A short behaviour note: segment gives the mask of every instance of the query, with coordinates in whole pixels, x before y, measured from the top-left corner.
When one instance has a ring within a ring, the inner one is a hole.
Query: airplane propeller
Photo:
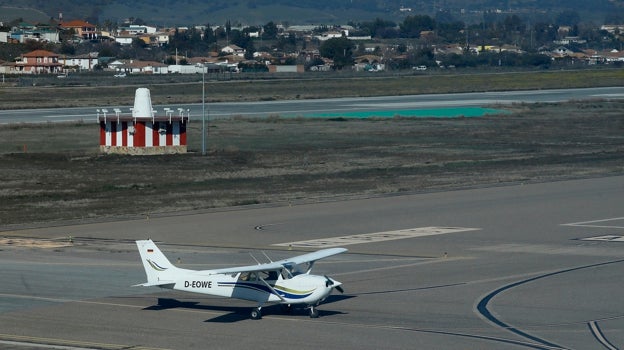
[[[329,287],[334,285],[335,284],[334,280],[333,280],[326,275],[323,276],[326,278],[326,287]],[[339,285],[336,286],[332,288],[334,288],[340,292],[340,293],[344,293],[344,289]]]

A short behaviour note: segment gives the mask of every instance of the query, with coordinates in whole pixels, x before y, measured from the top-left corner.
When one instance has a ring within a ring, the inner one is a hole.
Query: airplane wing
[[[210,270],[210,274],[231,274],[243,272],[250,272],[271,271],[275,271],[283,269],[285,267],[281,264],[277,263],[264,263],[266,264],[261,264],[246,266],[227,268],[218,269],[214,270]]]
[[[348,251],[344,248],[330,248],[293,257],[274,262],[262,264],[238,267],[210,270],[210,273],[217,274],[231,274],[245,272],[276,271],[280,270],[287,266],[297,265],[309,262],[313,263],[314,261],[338,254]]]
[[[346,248],[328,248],[330,249],[325,249],[314,252],[301,255],[289,258],[275,262],[283,265],[302,264],[307,262],[311,262],[338,254],[348,251]]]

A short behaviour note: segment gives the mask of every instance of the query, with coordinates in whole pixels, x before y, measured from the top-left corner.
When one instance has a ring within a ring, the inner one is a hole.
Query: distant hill
[[[50,19],[50,15],[45,12],[41,10],[37,10],[33,8],[20,8],[12,6],[0,6],[0,22],[6,22],[21,18],[25,21],[32,22],[45,22]]]
[[[382,1],[378,0],[218,0],[91,0],[87,2],[80,0],[57,0],[53,1],[27,0],[18,1],[19,7],[35,9],[37,11],[23,12],[15,12],[16,0],[0,0],[0,21],[7,21],[19,16],[27,20],[39,20],[52,17],[57,18],[61,12],[64,19],[86,19],[93,23],[107,20],[122,21],[128,17],[139,18],[148,23],[164,26],[201,24],[222,24],[229,20],[234,24],[264,24],[270,21],[294,24],[343,24],[350,21],[357,22],[367,21],[379,18],[399,22],[408,15],[425,14],[433,16],[437,13],[446,12],[456,19],[466,21],[478,21],[479,17],[473,11],[492,10],[500,10],[506,13],[509,9],[528,16],[554,16],[563,11],[577,11],[583,19],[588,19],[599,24],[605,22],[605,18],[622,13],[624,0],[425,0]]]

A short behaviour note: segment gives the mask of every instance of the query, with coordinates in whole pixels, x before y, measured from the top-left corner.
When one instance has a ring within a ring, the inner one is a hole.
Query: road
[[[472,93],[396,96],[307,100],[271,101],[233,103],[212,103],[206,105],[206,118],[211,119],[235,116],[256,117],[264,117],[273,115],[286,116],[299,116],[314,114],[365,111],[382,111],[408,109],[433,109],[451,107],[487,106],[494,104],[549,102],[588,99],[624,99],[624,87],[607,87],[605,88],[570,89]],[[125,114],[130,114],[129,110],[130,106],[101,106],[97,108],[66,108],[44,109],[0,110],[0,124],[19,123],[31,123],[96,120],[96,109],[106,108],[111,116],[116,114],[112,110],[117,107]],[[193,119],[202,118],[202,104],[197,104],[154,106],[159,115],[165,115],[164,108],[171,108],[178,114],[178,108],[182,108]]]
[[[69,349],[237,349],[250,347],[264,349],[408,349],[620,349],[624,347],[624,309],[619,293],[624,287],[621,271],[624,266],[624,221],[621,200],[624,195],[624,176],[430,193],[289,206],[263,206],[156,216],[139,220],[103,222],[2,232],[13,243],[0,246],[0,262],[3,282],[0,291],[0,347],[11,349],[37,349],[28,343],[61,345]],[[146,281],[133,240],[149,237],[160,242],[162,251],[183,268],[204,269],[254,263],[249,253],[264,260],[261,250],[275,260],[339,242],[350,251],[318,262],[313,272],[328,275],[344,283],[345,294],[336,294],[319,307],[321,318],[311,320],[303,310],[284,315],[278,307],[263,308],[264,319],[255,322],[248,318],[253,303],[129,286]],[[72,247],[38,248],[19,239],[35,238],[64,244],[70,235],[75,240]]]

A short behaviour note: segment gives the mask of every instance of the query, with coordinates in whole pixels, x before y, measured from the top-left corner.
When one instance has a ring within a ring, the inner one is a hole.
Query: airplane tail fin
[[[162,286],[175,283],[173,276],[178,268],[173,265],[160,250],[152,240],[138,240],[136,242],[141,258],[147,277],[147,283],[140,284],[137,286]]]

